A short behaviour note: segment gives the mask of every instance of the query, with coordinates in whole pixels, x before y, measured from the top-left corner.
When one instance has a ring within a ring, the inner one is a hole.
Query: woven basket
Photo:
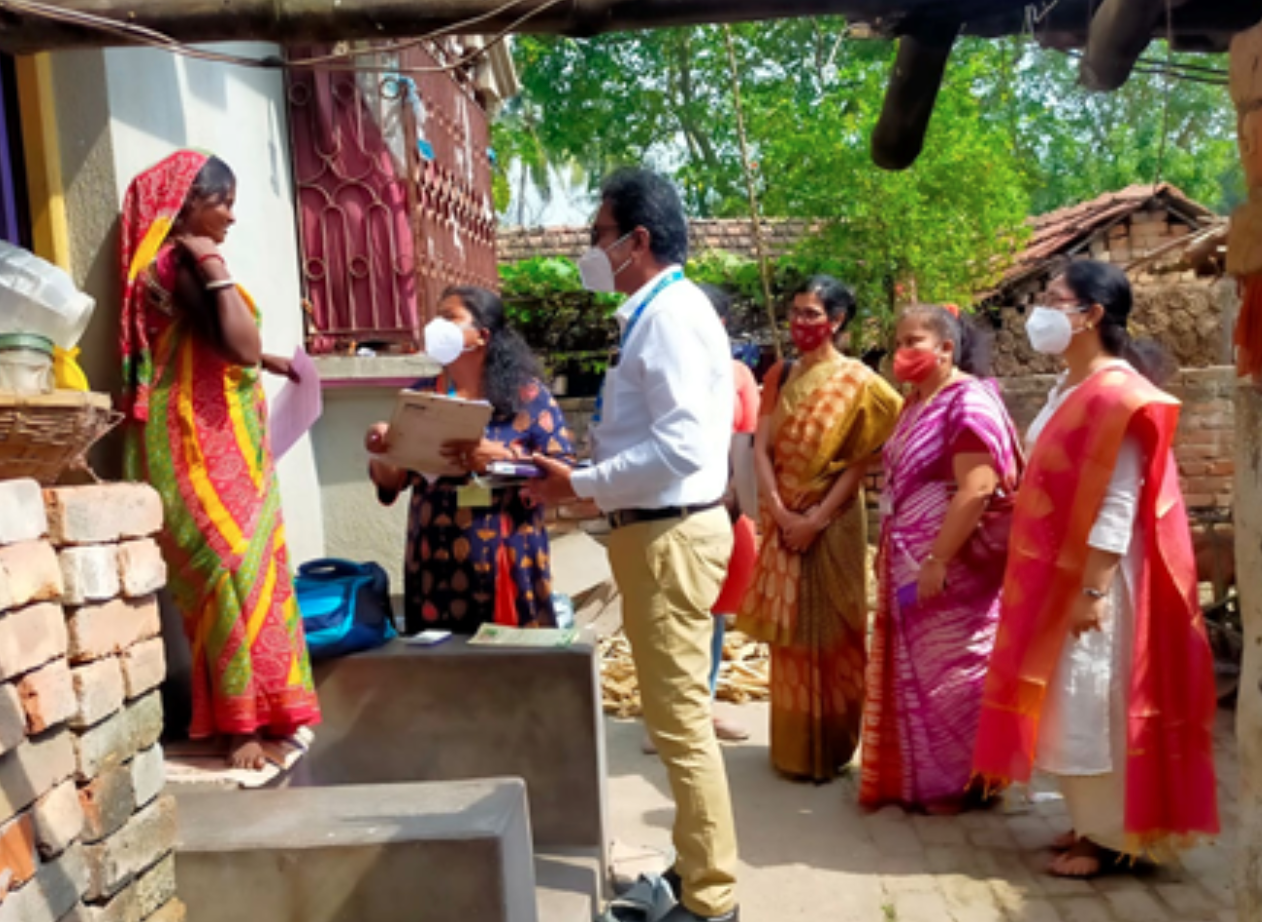
[[[112,411],[109,395],[71,391],[59,391],[44,395],[29,395],[0,391],[0,479],[31,478],[46,486],[54,484],[70,469],[87,470],[86,451],[122,419],[122,414]]]

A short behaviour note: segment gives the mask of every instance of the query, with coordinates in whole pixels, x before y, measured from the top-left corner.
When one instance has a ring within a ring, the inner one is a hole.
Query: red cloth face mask
[[[790,332],[792,340],[801,354],[811,353],[831,339],[833,331],[830,323],[824,322],[809,323],[795,320],[790,324]]]
[[[938,356],[936,352],[924,349],[908,348],[903,348],[896,351],[893,362],[893,372],[897,379],[906,383],[917,384],[927,379],[938,365]]]

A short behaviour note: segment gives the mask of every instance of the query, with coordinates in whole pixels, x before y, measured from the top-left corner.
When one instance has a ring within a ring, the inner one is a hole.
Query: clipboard
[[[463,476],[467,472],[442,457],[441,450],[445,444],[455,441],[481,441],[492,415],[491,404],[481,401],[472,401],[420,391],[404,390],[399,393],[386,436],[386,450],[382,459],[397,467],[432,476]]]

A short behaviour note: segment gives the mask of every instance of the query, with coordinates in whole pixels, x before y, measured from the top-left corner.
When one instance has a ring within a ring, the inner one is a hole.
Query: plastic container
[[[7,391],[21,395],[51,393],[54,389],[53,362],[53,343],[46,336],[24,334],[0,334],[0,391]]]
[[[66,351],[77,344],[88,324],[94,308],[94,299],[78,289],[63,270],[22,248],[0,241],[0,334],[36,334],[52,341],[54,345]]]
[[[573,627],[575,622],[575,614],[572,600],[569,596],[561,593],[554,593],[553,598],[553,604],[555,616],[555,626],[560,629],[569,629]]]

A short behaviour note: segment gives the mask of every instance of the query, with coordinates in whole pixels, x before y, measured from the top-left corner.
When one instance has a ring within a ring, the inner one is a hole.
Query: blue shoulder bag
[[[378,647],[397,636],[391,607],[388,575],[376,563],[358,563],[337,559],[320,559],[300,565],[295,581],[295,591],[311,660],[328,659]]]

